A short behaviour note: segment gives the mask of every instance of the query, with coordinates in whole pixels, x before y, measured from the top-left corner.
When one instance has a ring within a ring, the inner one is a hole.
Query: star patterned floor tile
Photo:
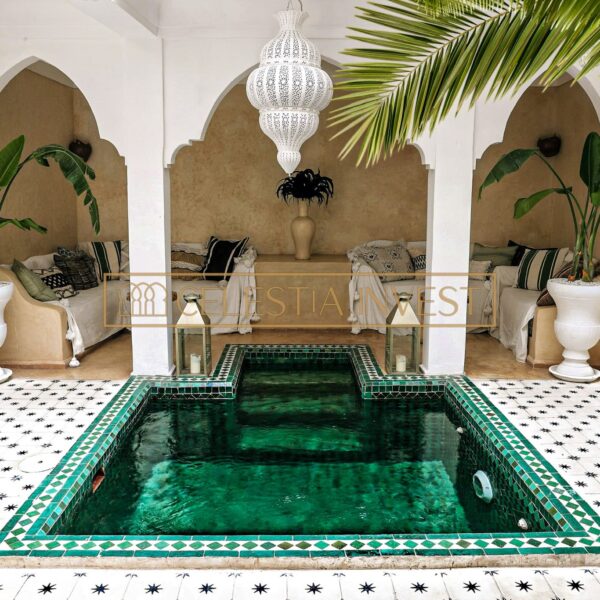
[[[202,598],[214,600],[248,600],[256,598],[294,600],[318,598],[329,600],[362,600],[369,598],[384,600],[416,599],[429,600],[597,600],[600,593],[600,581],[596,568],[582,568],[520,569],[516,568],[494,569],[421,570],[299,570],[295,571],[217,570],[144,570],[64,569],[0,570],[0,600],[29,600],[39,598],[50,600],[134,600],[150,599],[187,600]]]
[[[358,600],[367,598],[397,600],[401,598],[488,600],[495,599],[597,600],[600,596],[600,568],[539,569],[491,568],[445,570],[261,571],[208,570],[204,571],[149,570],[129,571],[98,569],[0,570],[0,600],[61,599],[107,599],[138,600],[144,598],[242,600],[251,598],[332,599]],[[42,481],[51,469],[119,389],[122,382],[94,381],[27,380],[15,379],[0,386],[0,522],[4,524]],[[553,381],[474,380],[485,394],[547,459],[573,488],[600,514],[600,385],[576,385]]]

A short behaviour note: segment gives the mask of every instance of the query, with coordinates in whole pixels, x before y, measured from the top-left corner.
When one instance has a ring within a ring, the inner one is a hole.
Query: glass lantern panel
[[[212,360],[210,346],[210,332],[209,328],[200,327],[196,328],[176,329],[177,341],[177,371],[178,375],[207,375],[211,372]]]
[[[386,371],[389,373],[400,373],[415,374],[419,372],[420,358],[420,330],[417,326],[412,328],[388,328],[386,339]]]

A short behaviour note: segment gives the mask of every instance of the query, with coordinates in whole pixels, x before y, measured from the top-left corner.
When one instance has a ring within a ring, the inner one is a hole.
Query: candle
[[[396,355],[396,371],[400,373],[406,371],[406,356],[401,354],[397,354],[399,355]]]
[[[200,374],[201,372],[201,355],[199,354],[192,353],[190,356],[190,373],[193,374]]]

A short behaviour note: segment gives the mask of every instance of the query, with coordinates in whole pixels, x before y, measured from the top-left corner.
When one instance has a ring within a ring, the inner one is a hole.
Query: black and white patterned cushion
[[[32,271],[40,276],[45,285],[55,292],[59,299],[64,299],[76,296],[78,293],[68,281],[63,272],[57,267],[55,266],[48,269],[32,269]]]
[[[366,262],[380,277],[381,281],[385,283],[395,281],[415,279],[414,273],[415,269],[411,256],[405,246],[401,244],[394,244],[385,246],[363,246],[354,250],[355,255]]]

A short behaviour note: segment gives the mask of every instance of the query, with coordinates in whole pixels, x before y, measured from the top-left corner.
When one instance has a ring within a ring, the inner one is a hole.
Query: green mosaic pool
[[[207,535],[220,534],[344,534],[493,532],[517,530],[516,522],[529,511],[513,495],[509,480],[496,470],[497,500],[489,505],[476,498],[470,480],[477,468],[489,468],[491,461],[469,433],[461,436],[455,429],[462,423],[442,397],[436,394],[419,399],[362,400],[349,362],[334,368],[276,368],[265,366],[246,369],[236,400],[222,401],[150,398],[136,423],[106,468],[106,478],[96,493],[82,503],[74,515],[54,532],[66,534]],[[531,527],[541,529],[543,521],[537,518]]]
[[[215,556],[252,557],[417,554],[456,555],[598,552],[600,531],[595,513],[469,380],[462,377],[403,377],[382,375],[368,347],[360,345],[280,346],[227,346],[212,376],[198,378],[132,377],[3,529],[0,538],[0,555],[150,557]],[[476,499],[470,479],[477,468],[488,472],[497,494],[491,504]],[[94,494],[92,482],[101,468],[107,477]],[[518,530],[518,519],[527,521],[528,531]]]

